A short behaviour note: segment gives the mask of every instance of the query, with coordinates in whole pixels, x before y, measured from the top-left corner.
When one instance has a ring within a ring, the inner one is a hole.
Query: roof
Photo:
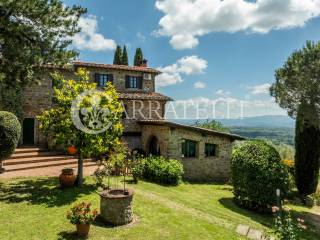
[[[239,140],[245,140],[245,138],[238,135],[227,133],[217,131],[209,129],[198,127],[188,125],[178,124],[180,123],[171,122],[164,120],[141,120],[137,122],[142,125],[163,125],[174,128],[180,128],[189,130],[194,131],[201,132],[199,133],[209,134],[217,136],[225,137],[231,139],[232,141]]]
[[[141,91],[129,92],[120,92],[122,91],[118,92],[119,98],[122,99],[141,100],[151,100],[168,101],[172,101],[172,99],[171,98],[156,92],[145,92]]]
[[[136,66],[118,65],[108,64],[94,63],[90,62],[74,61],[73,64],[74,66],[92,67],[109,69],[122,70],[123,70],[148,73],[158,74],[162,73],[161,72],[155,69],[147,67]]]

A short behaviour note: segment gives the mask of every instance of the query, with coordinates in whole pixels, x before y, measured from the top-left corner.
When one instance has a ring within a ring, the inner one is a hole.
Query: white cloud
[[[196,82],[193,84],[194,88],[198,89],[205,88],[206,87],[206,83],[198,81],[199,82]]]
[[[157,9],[163,12],[164,16],[160,19],[159,23],[160,29],[156,32],[160,35],[171,37],[170,43],[176,49],[192,48],[198,45],[198,37],[213,32],[227,32],[232,33],[240,31],[245,31],[259,33],[267,33],[272,30],[278,30],[304,26],[309,20],[320,15],[320,0],[259,0],[255,1],[237,0],[157,0],[155,5]]]
[[[177,84],[183,82],[182,75],[200,74],[204,72],[204,71],[207,67],[207,61],[194,55],[192,56],[186,56],[180,59],[175,63],[171,65],[163,67],[160,67],[157,69],[163,73],[159,75],[156,78],[157,83],[157,87],[162,87]]]
[[[91,15],[87,17],[81,17],[79,20],[79,27],[81,28],[81,32],[77,33],[73,38],[73,43],[78,49],[82,50],[99,51],[103,51],[112,50],[116,48],[116,44],[114,40],[105,38],[102,34],[98,33],[98,22],[96,16]]]
[[[269,90],[271,86],[271,84],[267,83],[265,83],[265,84],[253,86],[251,87],[247,87],[252,90],[251,91],[250,93],[253,95],[269,94]]]
[[[227,96],[231,94],[229,91],[225,91],[221,89],[220,89],[216,91],[215,94],[221,96]]]
[[[211,99],[203,97],[199,97],[197,98],[193,98],[171,102],[169,102],[166,108],[166,119],[205,119],[212,118],[216,119],[223,118],[238,118],[258,116],[269,115],[287,115],[286,111],[279,107],[274,101],[275,100],[271,98],[267,100],[247,100],[239,99],[231,97],[220,97]]]

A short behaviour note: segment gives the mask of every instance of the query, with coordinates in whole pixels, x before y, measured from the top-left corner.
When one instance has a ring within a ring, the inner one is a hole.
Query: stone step
[[[48,168],[58,166],[65,166],[74,165],[76,166],[78,161],[76,158],[72,158],[70,159],[58,161],[43,162],[29,163],[25,163],[19,164],[9,165],[5,167],[5,171],[8,172],[19,171],[33,169]],[[90,163],[94,165],[96,165],[96,162],[92,159],[84,159],[84,163]]]
[[[65,160],[71,159],[76,157],[72,156],[62,155],[53,155],[51,156],[45,156],[29,157],[23,158],[9,159],[4,161],[3,165],[5,166],[21,164],[36,163],[45,162],[49,162]]]
[[[31,152],[14,153],[8,160],[12,159],[27,158],[45,156],[51,156],[62,155],[62,153],[61,152],[47,151],[29,151]]]
[[[21,153],[35,152],[39,152],[48,151],[48,150],[44,148],[34,147],[18,147],[17,149],[16,147],[14,154]]]

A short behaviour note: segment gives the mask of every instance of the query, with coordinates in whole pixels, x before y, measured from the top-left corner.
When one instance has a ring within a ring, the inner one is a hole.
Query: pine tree
[[[141,48],[137,48],[135,53],[134,60],[134,66],[140,66],[143,60],[143,54]]]
[[[113,64],[116,65],[121,65],[122,63],[122,50],[120,46],[118,45],[115,51],[114,56]]]
[[[307,114],[312,112],[314,113],[316,112],[315,108],[311,105],[302,102],[298,110],[296,122],[296,130],[295,143],[296,147],[295,164],[295,175],[296,185],[298,190],[301,195],[305,196],[316,192],[318,183],[319,171],[320,147],[320,130],[319,126],[312,124],[312,120],[306,118]],[[313,114],[315,118],[317,114]],[[317,121],[318,119],[313,119]]]
[[[127,50],[125,45],[124,45],[122,53],[122,62],[121,60],[122,65],[127,65],[128,67],[128,55]]]

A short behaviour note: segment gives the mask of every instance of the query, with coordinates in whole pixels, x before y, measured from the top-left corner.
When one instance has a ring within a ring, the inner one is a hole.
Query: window
[[[95,76],[95,80],[97,84],[99,87],[103,87],[106,86],[108,82],[113,82],[113,75],[111,74],[104,74],[96,73]]]
[[[205,156],[207,157],[211,157],[216,156],[217,145],[215,144],[206,143],[205,146]]]
[[[197,143],[196,141],[188,140],[184,140],[182,144],[182,157],[189,158],[196,157]]]
[[[141,89],[142,89],[142,79],[141,77],[133,76],[126,76],[126,88]]]

